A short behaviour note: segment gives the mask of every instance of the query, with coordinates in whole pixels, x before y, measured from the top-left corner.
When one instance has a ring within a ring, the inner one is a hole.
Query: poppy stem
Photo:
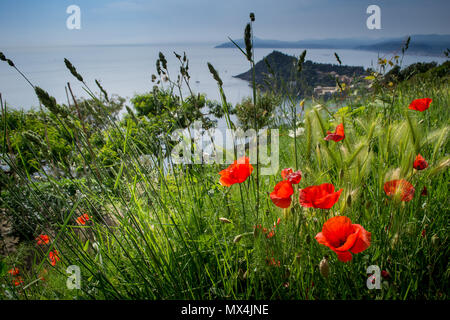
[[[244,220],[243,218],[244,222],[243,224],[245,230],[246,228],[246,214],[244,202],[242,188],[241,184],[239,184],[239,186],[241,201],[243,214]]]

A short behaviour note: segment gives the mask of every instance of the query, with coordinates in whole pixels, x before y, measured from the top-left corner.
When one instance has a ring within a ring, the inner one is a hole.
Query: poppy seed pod
[[[329,270],[330,272],[329,263],[327,257],[325,257],[320,261],[319,265],[319,269],[322,276],[326,278],[329,276]]]

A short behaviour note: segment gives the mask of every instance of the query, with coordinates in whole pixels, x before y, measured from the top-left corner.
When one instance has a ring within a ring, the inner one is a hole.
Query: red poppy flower
[[[14,284],[16,287],[22,284],[23,284],[23,280],[22,277],[19,276],[17,277],[13,280],[14,282]]]
[[[314,238],[321,244],[327,246],[337,254],[339,260],[343,262],[351,261],[352,257],[352,253],[357,254],[367,249],[370,245],[371,233],[367,231],[359,224],[352,224],[350,218],[343,216],[337,216],[329,219],[323,226],[322,231],[317,234]]]
[[[226,169],[219,172],[219,173],[221,175],[220,182],[223,186],[231,187],[230,186],[236,183],[241,183],[245,181],[251,174],[253,170],[253,166],[249,162],[249,157],[243,157],[238,160],[235,160],[233,164],[232,164]]]
[[[274,191],[270,194],[270,197],[273,203],[277,206],[281,208],[288,208],[290,205],[292,200],[291,197],[294,192],[292,185],[289,181],[285,180],[284,180],[280,182],[274,187]]]
[[[39,235],[36,239],[38,245],[42,245],[50,243],[49,242],[49,236],[47,235]]]
[[[327,141],[332,140],[336,142],[338,142],[344,139],[345,137],[344,131],[344,127],[342,123],[336,127],[336,129],[334,133],[327,131],[327,136],[323,139]]]
[[[414,187],[407,181],[402,179],[398,180],[395,180],[389,181],[384,184],[384,190],[387,196],[401,196],[400,200],[403,201],[409,201],[413,199],[415,191]]]
[[[412,101],[409,106],[409,109],[422,112],[428,109],[432,101],[432,99],[428,98],[424,98],[420,99],[417,99]]]
[[[343,189],[338,190],[340,191],[335,192],[335,187],[331,184],[325,183],[318,186],[311,186],[300,190],[299,197],[300,205],[304,207],[311,207],[323,209],[330,209],[338,200]]]
[[[281,175],[283,180],[287,180],[292,184],[298,184],[300,181],[302,177],[302,173],[300,170],[295,172],[294,172],[292,168],[287,168],[282,170]]]
[[[49,252],[49,258],[51,262],[51,265],[54,266],[56,265],[56,262],[60,260],[59,256],[59,252],[56,250]]]
[[[384,279],[388,280],[390,277],[390,273],[388,271],[384,270],[381,271],[381,275]]]
[[[80,225],[85,225],[87,221],[91,220],[90,219],[89,215],[86,213],[81,216],[77,218],[77,223]]]
[[[7,272],[13,276],[17,276],[15,275],[19,274],[19,269],[15,267],[16,268],[14,268],[11,269]]]
[[[413,166],[416,170],[422,170],[428,167],[428,164],[423,157],[419,154],[418,154],[414,161]]]

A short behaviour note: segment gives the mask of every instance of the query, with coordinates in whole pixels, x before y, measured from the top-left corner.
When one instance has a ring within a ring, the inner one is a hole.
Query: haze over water
[[[161,46],[152,45],[94,46],[25,47],[1,48],[5,55],[13,60],[18,68],[25,73],[32,83],[47,91],[57,99],[58,103],[67,103],[65,84],[70,82],[75,95],[79,97],[88,97],[77,81],[64,66],[64,58],[69,59],[77,69],[94,93],[99,91],[94,81],[99,80],[109,95],[116,94],[128,98],[150,91],[155,83],[151,83],[151,75],[156,73],[156,61],[160,51],[167,57],[171,78],[176,80],[180,64],[173,54],[174,51],[181,55],[185,51],[189,60],[189,72],[191,76],[191,88],[196,92],[205,93],[209,99],[220,101],[217,85],[207,68],[207,61],[212,63],[223,80],[225,93],[229,102],[236,104],[243,98],[252,94],[248,82],[232,77],[249,69],[249,63],[238,49],[216,49],[212,43],[207,45]],[[0,91],[11,109],[28,109],[40,105],[32,89],[14,69],[3,63],[0,67]],[[323,63],[337,63],[333,53],[338,52],[343,65],[370,67],[376,65],[378,57],[386,55],[374,52],[354,50],[307,49],[306,60]],[[426,62],[435,61],[442,64],[445,58],[407,55],[403,62],[403,66],[416,62]],[[275,50],[267,48],[255,48],[256,62]],[[299,56],[303,49],[275,49],[287,54]]]

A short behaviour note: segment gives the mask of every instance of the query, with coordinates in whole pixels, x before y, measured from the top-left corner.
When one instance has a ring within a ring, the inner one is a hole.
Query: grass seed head
[[[251,26],[249,22],[246,26],[244,34],[244,38],[245,42],[247,59],[250,61],[252,61],[252,50],[251,31]]]

